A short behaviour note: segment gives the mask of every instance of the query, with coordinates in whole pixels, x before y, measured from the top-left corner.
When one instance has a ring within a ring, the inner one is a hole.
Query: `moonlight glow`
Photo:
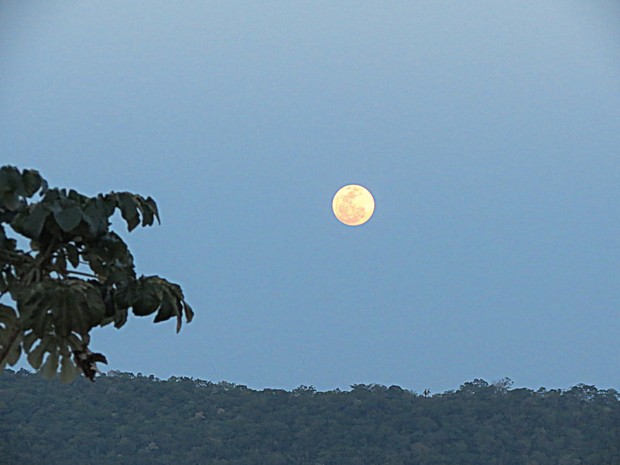
[[[364,187],[357,185],[348,185],[341,188],[335,195],[332,202],[332,207],[334,214],[338,220],[347,225],[352,226],[357,226],[363,224],[368,221],[373,214],[375,207],[375,202],[371,193]]]

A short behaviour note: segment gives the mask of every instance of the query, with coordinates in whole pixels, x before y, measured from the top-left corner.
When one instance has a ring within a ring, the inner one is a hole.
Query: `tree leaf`
[[[28,333],[23,337],[22,347],[23,345],[23,350],[27,353],[29,353],[33,344],[38,338],[36,334],[32,331]]]
[[[74,364],[70,356],[64,355],[61,361],[61,367],[60,376],[61,382],[66,384],[74,381],[79,373],[78,369]]]
[[[20,211],[11,222],[11,226],[19,233],[31,239],[38,239],[40,236],[47,218],[50,212],[46,207],[40,204],[30,205],[28,209]]]
[[[117,308],[114,317],[114,327],[118,329],[122,327],[126,322],[128,317],[128,309],[126,308]]]
[[[84,208],[82,212],[82,216],[85,222],[88,224],[90,233],[94,236],[99,236],[107,231],[109,226],[108,219],[111,214],[107,212],[103,199],[99,198],[90,200]]]
[[[46,309],[41,309],[36,313],[36,317],[33,321],[32,329],[38,337],[43,337],[46,333],[47,322],[48,316]]]
[[[60,336],[66,338],[71,332],[75,331],[81,334],[85,333],[90,329],[82,314],[85,299],[80,299],[80,296],[68,289],[63,289],[55,293],[52,309],[52,317],[56,333]]]
[[[194,311],[193,310],[187,302],[183,300],[184,311],[187,323],[190,323],[193,319],[194,315]]]
[[[40,370],[41,373],[44,378],[50,380],[54,378],[57,372],[59,364],[59,357],[57,348],[54,348],[54,350],[50,352]]]
[[[42,363],[43,357],[45,352],[46,344],[42,340],[36,348],[28,353],[27,359],[29,363],[35,370],[39,369]]]
[[[118,204],[118,195],[113,192],[106,195],[99,194],[96,199],[97,199],[97,204],[99,207],[103,207],[103,211],[104,211],[107,218],[113,215],[116,208]]]
[[[146,198],[145,202],[150,208],[153,213],[159,224],[161,224],[157,205],[154,199],[149,196],[149,197]]]
[[[24,189],[24,194],[26,197],[30,197],[34,195],[40,188],[46,186],[45,180],[41,176],[38,171],[34,170],[25,169],[23,171],[22,178]]]
[[[12,345],[9,351],[7,358],[7,363],[11,366],[15,365],[19,359],[21,355],[21,337],[18,336]]]
[[[70,350],[77,350],[81,349],[85,342],[80,340],[77,335],[72,333],[68,336],[66,340]]]
[[[127,308],[132,307],[136,299],[137,291],[137,281],[132,281],[130,282],[124,282],[120,284],[116,290],[113,295],[115,306],[118,309],[123,308]]]
[[[76,246],[72,244],[68,244],[65,246],[65,250],[67,255],[68,260],[75,269],[79,266],[79,252]]]
[[[70,284],[56,293],[52,310],[53,321],[55,329],[58,335],[66,338],[73,332],[83,335],[87,334],[92,328],[100,323],[103,319],[105,311],[99,290],[95,288],[91,285],[77,280],[72,280]]]
[[[146,203],[145,199],[139,198],[139,205],[140,211],[142,215],[142,226],[152,226],[154,218],[154,213],[150,205]]]
[[[9,212],[15,212],[19,210],[26,205],[25,201],[24,201],[17,195],[13,192],[7,192],[0,194],[0,208]]]
[[[82,212],[80,208],[76,205],[71,205],[62,208],[58,210],[56,208],[53,213],[53,214],[57,224],[64,232],[68,232],[72,230],[77,227],[80,223],[82,219]]]
[[[156,316],[154,320],[155,323],[167,320],[172,317],[181,315],[179,303],[173,296],[166,292],[163,297],[160,307]]]
[[[15,188],[14,172],[18,170],[14,167],[9,165],[0,167],[0,193],[13,192]]]
[[[0,192],[13,192],[19,195],[23,195],[24,190],[22,177],[19,171],[16,167],[12,166],[3,166],[0,170]]]
[[[8,289],[9,289],[7,280],[6,280],[3,272],[1,270],[0,272],[0,293],[4,293],[8,291]]]
[[[102,286],[100,290],[101,298],[103,302],[104,308],[105,309],[104,316],[107,319],[113,318],[116,312],[116,307],[113,294],[114,290],[112,286]]]
[[[136,299],[133,304],[133,313],[138,316],[144,316],[149,315],[157,310],[161,304],[163,296],[163,288],[151,277],[149,278],[140,278],[136,294]]]
[[[57,334],[62,337],[67,337],[73,330],[73,320],[74,314],[79,320],[79,315],[82,311],[79,307],[79,303],[72,293],[61,290],[55,293],[52,308],[52,320],[54,323],[54,328]]]
[[[81,204],[85,202],[88,198],[85,196],[79,193],[73,189],[70,189],[68,193],[67,198],[77,203],[77,204]]]
[[[93,285],[89,285],[86,289],[84,293],[86,299],[88,324],[92,327],[99,325],[105,317],[106,310],[101,291]]]
[[[13,308],[3,304],[0,304],[0,323],[6,323],[10,324],[14,323],[17,319],[17,314]]]
[[[140,222],[138,212],[138,205],[133,195],[128,193],[118,193],[118,205],[121,211],[121,215],[126,222],[127,223],[128,231],[132,231],[136,227],[138,226]]]
[[[24,329],[32,329],[38,337],[42,338],[46,333],[48,310],[50,309],[54,296],[54,282],[50,280],[38,282],[33,286],[22,289],[20,293],[16,298]]]

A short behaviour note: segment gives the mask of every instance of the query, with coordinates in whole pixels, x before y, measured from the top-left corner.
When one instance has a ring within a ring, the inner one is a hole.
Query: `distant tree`
[[[48,378],[54,378],[60,367],[60,378],[66,382],[73,380],[80,370],[90,379],[94,379],[97,361],[107,363],[104,355],[90,352],[90,332],[94,327],[112,324],[118,329],[125,324],[130,308],[137,317],[155,314],[155,323],[176,317],[178,333],[184,315],[187,322],[191,321],[194,313],[185,300],[181,287],[158,276],[137,276],[132,255],[122,238],[111,229],[110,218],[118,208],[130,232],[139,225],[150,227],[159,216],[155,200],[126,192],[115,192],[89,197],[72,190],[51,188],[36,170],[21,170],[11,166],[2,166],[0,170],[0,300],[0,372],[8,365],[15,365],[24,353],[30,365]],[[39,200],[31,200],[36,193]]]
[[[620,398],[615,390],[598,390],[593,386],[579,385],[567,391],[553,390],[551,403],[548,391],[534,391],[522,388],[496,391],[491,384],[481,391],[460,390],[435,394],[428,398],[403,389],[397,396],[377,385],[357,385],[356,391],[298,391],[270,390],[256,391],[244,386],[183,378],[170,378],[167,382],[148,376],[109,372],[86,390],[82,378],[69,385],[45,382],[25,370],[16,372],[8,368],[0,378],[0,464],[34,463],[65,464],[78,460],[88,464],[156,465],[160,464],[255,465],[403,465],[420,464],[499,465],[620,464]],[[483,379],[465,385],[484,386]]]

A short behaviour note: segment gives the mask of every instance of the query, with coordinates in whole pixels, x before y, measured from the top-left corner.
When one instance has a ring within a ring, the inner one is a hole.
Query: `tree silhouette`
[[[181,287],[158,276],[137,276],[132,255],[122,238],[111,229],[110,218],[118,209],[130,232],[139,225],[150,227],[159,216],[156,203],[152,198],[126,192],[115,192],[89,197],[72,190],[51,188],[36,170],[21,170],[11,166],[2,166],[0,170],[0,300],[0,371],[7,365],[14,365],[24,353],[29,364],[48,378],[53,378],[60,368],[60,378],[66,382],[73,380],[80,369],[88,379],[94,380],[97,362],[107,362],[104,355],[89,351],[91,328],[112,324],[118,329],[126,323],[130,309],[137,316],[155,315],[155,323],[176,317],[178,333],[184,316],[188,323],[193,317],[193,311],[185,300]],[[39,200],[31,200],[38,193]]]

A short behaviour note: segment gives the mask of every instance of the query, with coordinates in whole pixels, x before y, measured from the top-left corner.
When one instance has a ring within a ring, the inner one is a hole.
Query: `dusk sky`
[[[197,317],[176,335],[173,321],[154,325],[151,318],[133,318],[119,331],[110,326],[94,331],[91,349],[107,354],[108,370],[227,381],[259,389],[312,385],[323,391],[369,382],[439,393],[480,377],[490,382],[509,376],[517,386],[564,388],[580,383],[620,389],[620,3],[614,0],[322,1],[12,1],[0,2],[0,163],[39,170],[52,186],[74,188],[85,194],[127,190],[157,199],[163,224],[123,234],[133,252],[139,274],[158,274],[182,285]],[[354,183],[367,187],[377,200],[374,216],[363,226],[345,227],[331,213],[332,196],[341,186]]]

